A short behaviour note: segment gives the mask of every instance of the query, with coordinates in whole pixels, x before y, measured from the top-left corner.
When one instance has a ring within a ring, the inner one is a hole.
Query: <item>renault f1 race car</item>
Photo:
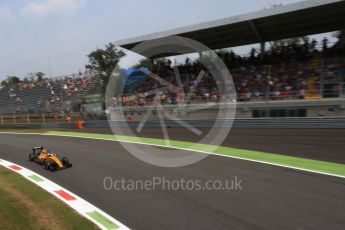
[[[42,147],[35,147],[32,149],[32,153],[29,154],[29,159],[30,161],[34,161],[38,163],[43,165],[45,169],[52,171],[54,171],[58,170],[72,167],[72,165],[69,161],[67,157],[63,157],[60,159],[58,155],[54,153],[50,153],[49,150],[45,149]]]

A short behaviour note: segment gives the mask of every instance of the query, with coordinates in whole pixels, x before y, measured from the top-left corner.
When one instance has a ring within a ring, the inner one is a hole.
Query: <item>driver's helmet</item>
[[[43,154],[48,155],[49,153],[49,151],[45,149],[41,150],[40,154]]]

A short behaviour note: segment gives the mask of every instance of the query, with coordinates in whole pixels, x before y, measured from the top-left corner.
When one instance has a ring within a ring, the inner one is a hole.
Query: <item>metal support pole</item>
[[[27,116],[27,124],[30,124],[30,117],[28,113]]]
[[[198,52],[199,56],[199,59],[201,63],[203,60],[203,52]]]
[[[324,95],[324,68],[325,64],[323,59],[321,65],[320,80],[320,94],[322,95],[320,95],[323,99]]]
[[[261,42],[260,45],[260,51],[262,55],[263,53],[264,54],[266,50],[265,49],[266,45],[265,47],[266,43],[267,42]],[[263,59],[263,55],[262,56]]]

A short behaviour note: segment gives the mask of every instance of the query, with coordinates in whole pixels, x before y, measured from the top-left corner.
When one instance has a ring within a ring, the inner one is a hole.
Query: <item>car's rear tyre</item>
[[[43,162],[44,169],[48,169],[48,162],[43,161],[45,162]]]
[[[29,155],[29,159],[30,161],[34,161],[36,158],[36,156],[34,154],[30,153]]]

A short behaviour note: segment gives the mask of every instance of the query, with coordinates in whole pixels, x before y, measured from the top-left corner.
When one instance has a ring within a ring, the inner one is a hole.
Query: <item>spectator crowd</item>
[[[238,102],[271,100],[321,98],[338,97],[344,93],[345,71],[345,49],[340,47],[336,44],[330,46],[327,37],[322,41],[320,49],[316,40],[309,41],[307,40],[303,43],[293,43],[282,45],[277,48],[272,47],[269,51],[261,53],[254,49],[252,49],[249,56],[245,57],[236,54],[232,51],[228,52],[222,51],[218,54],[229,69],[231,73],[236,90]],[[219,102],[221,94],[218,90],[217,85],[212,75],[203,66],[199,60],[192,61],[188,57],[183,65],[177,65],[183,86],[183,90],[162,90],[167,85],[156,81],[154,78],[147,76],[134,84],[126,86],[124,94],[113,98],[115,106],[121,104],[142,107],[147,104],[152,104],[156,97],[153,89],[157,88],[159,100],[163,104],[177,104],[181,102],[192,103]],[[157,61],[151,68],[153,73],[173,85],[178,86],[173,67],[170,60]],[[191,89],[195,82],[197,77],[201,70],[206,71],[191,96],[190,101],[186,102],[186,96]]]
[[[83,96],[95,83],[98,80],[86,72],[85,74],[80,73],[71,75],[51,78],[46,78],[39,80],[34,80],[36,81],[26,79],[19,82],[16,86],[4,87],[0,89],[0,96],[1,112],[13,111],[14,106],[17,113],[26,112],[35,113],[40,111],[47,112],[58,112],[63,111],[67,113],[72,111],[74,106],[80,102]]]

